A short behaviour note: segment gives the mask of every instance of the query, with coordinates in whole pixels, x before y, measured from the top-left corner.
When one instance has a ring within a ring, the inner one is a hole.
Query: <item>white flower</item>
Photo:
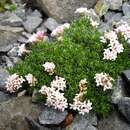
[[[37,80],[33,75],[29,73],[29,74],[25,76],[25,77],[27,81],[30,86],[35,86],[37,81]]]
[[[92,104],[89,99],[88,102],[84,101],[81,100],[83,99],[81,99],[83,95],[82,93],[78,93],[80,94],[76,94],[75,98],[72,100],[74,101],[73,104],[70,104],[70,109],[77,110],[79,113],[80,114],[84,115],[85,113],[89,113],[90,110],[92,110]]]
[[[86,87],[87,81],[86,77],[85,79],[82,79],[79,83],[80,92],[82,92],[87,89]]]
[[[52,88],[45,86],[43,86],[39,92],[42,93],[42,94],[47,96],[46,105],[51,106],[52,106],[56,109],[63,111],[68,107],[67,99],[64,97],[64,93],[60,93],[60,92],[51,87]]]
[[[55,29],[52,31],[51,36],[54,37],[61,37],[63,34],[65,29],[67,29],[71,26],[70,25],[69,23],[65,23],[65,24],[59,26]]]
[[[18,53],[19,56],[21,56],[25,54],[30,52],[30,51],[26,49],[26,45],[24,44],[21,45],[17,48],[19,48]]]
[[[90,17],[90,22],[92,26],[97,28],[99,25],[100,24],[96,21],[95,21],[91,18]]]
[[[17,91],[18,89],[22,87],[22,83],[26,80],[24,80],[21,75],[21,78],[19,75],[15,74],[12,75],[8,77],[10,78],[7,79],[6,86],[7,91],[10,91],[8,92],[13,93]]]
[[[55,67],[55,64],[52,62],[46,62],[46,63],[41,66],[43,66],[45,71],[49,73],[49,75],[53,75]]]
[[[113,84],[112,83],[113,80],[114,82],[113,78],[108,75],[109,74],[103,73],[97,73],[94,78],[95,78],[97,86],[102,86],[104,91],[106,91],[108,89],[112,89]]]
[[[110,60],[114,60],[112,61],[116,60],[117,56],[117,52],[109,49],[108,47],[108,49],[104,49],[104,55],[103,59]]]
[[[37,31],[39,32],[33,34],[29,39],[28,42],[34,43],[37,42],[44,40],[45,32],[41,31]]]
[[[81,8],[76,9],[75,13],[77,13],[86,15],[90,12],[89,11],[88,9],[84,7],[79,7]]]
[[[100,36],[100,42],[103,43],[107,43],[107,41],[105,37],[104,36]]]
[[[53,90],[61,91],[59,90],[63,91],[64,91],[64,90],[66,87],[66,82],[64,78],[56,76],[55,78],[56,79],[51,82],[51,87],[55,89]]]

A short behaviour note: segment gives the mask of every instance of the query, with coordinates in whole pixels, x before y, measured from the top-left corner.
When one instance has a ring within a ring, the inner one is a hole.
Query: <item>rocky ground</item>
[[[103,32],[108,29],[112,28],[113,25],[117,22],[124,20],[130,25],[130,0],[88,0],[80,2],[77,0],[64,0],[66,1],[58,0],[37,0],[33,2],[33,0],[27,4],[19,0],[13,0],[14,3],[17,4],[17,8],[15,12],[4,11],[6,12],[0,14],[0,130],[130,130],[130,87],[130,70],[124,71],[117,81],[117,86],[114,91],[110,100],[113,105],[113,110],[107,118],[103,119],[99,119],[95,114],[91,113],[88,115],[83,116],[77,115],[73,119],[71,115],[66,111],[61,113],[57,111],[52,108],[49,108],[41,104],[37,105],[32,103],[35,99],[35,93],[32,98],[30,97],[15,97],[6,93],[5,88],[5,82],[9,75],[8,71],[5,69],[8,67],[13,67],[18,62],[22,60],[18,55],[18,46],[22,44],[27,44],[27,41],[30,36],[37,31],[45,31],[48,35],[48,39],[51,40],[50,36],[50,32],[63,22],[70,22],[75,16],[73,12],[77,8],[82,6],[85,7],[92,8],[92,14],[94,18],[100,22],[99,31]],[[65,117],[69,117],[67,119],[73,120],[72,124],[68,124]],[[63,128],[64,125],[67,125],[67,127]]]

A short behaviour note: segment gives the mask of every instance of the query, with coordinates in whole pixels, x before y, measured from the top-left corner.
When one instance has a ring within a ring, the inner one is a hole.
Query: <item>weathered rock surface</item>
[[[15,98],[6,102],[1,103],[0,106],[0,130],[29,130],[29,128],[26,120],[25,119],[26,116],[30,116],[35,119],[36,118],[38,117],[40,111],[38,107],[35,105],[31,103],[31,98],[27,97],[22,97],[20,98]]]
[[[127,124],[121,116],[116,112],[111,112],[111,114],[106,118],[99,121],[98,125],[98,129],[101,130],[130,130],[130,124]]]
[[[126,3],[124,3],[122,7],[122,8],[124,15],[130,17],[130,4]]]
[[[125,97],[123,98],[122,98],[119,100],[118,107],[119,110],[122,114],[127,120],[128,121],[130,122],[130,98],[126,97]]]
[[[11,96],[10,95],[5,93],[1,91],[0,92],[0,103],[3,102],[7,101],[7,100],[11,99]]]
[[[63,0],[65,1],[61,0],[38,0],[36,1],[40,4],[39,5],[47,15],[54,18],[59,21],[68,21],[72,20],[74,16],[74,12],[77,8],[81,7],[85,7],[90,8],[94,6],[97,0],[79,0],[81,1],[77,0]]]
[[[120,10],[123,2],[123,0],[109,0],[110,5],[110,9],[115,10]]]
[[[65,111],[63,112],[55,109],[51,107],[46,107],[45,105],[43,112],[40,114],[39,119],[40,124],[45,125],[58,125],[65,120],[66,117],[68,113],[69,112]]]
[[[9,75],[8,71],[4,69],[0,69],[0,90],[5,90],[5,86],[6,84],[5,83],[7,79],[9,76]]]

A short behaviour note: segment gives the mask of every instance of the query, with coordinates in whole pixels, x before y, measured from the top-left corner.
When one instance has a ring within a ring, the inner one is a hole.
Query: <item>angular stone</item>
[[[65,111],[63,112],[55,109],[51,107],[47,107],[45,106],[42,112],[39,117],[39,120],[40,124],[45,125],[58,125],[65,120],[66,117],[68,113],[69,112]]]
[[[52,31],[58,27],[59,25],[56,20],[52,18],[48,18],[44,23],[44,26],[50,30],[51,31]]]
[[[13,57],[17,57],[18,55],[18,47],[13,47],[7,54],[9,55],[7,56]]]
[[[102,33],[103,35],[104,32],[109,30],[110,28],[110,26],[106,23],[101,23],[98,29],[100,33]]]
[[[113,11],[109,11],[105,14],[104,18],[105,22],[109,21],[116,13]]]
[[[14,45],[12,44],[8,44],[10,45],[5,45],[1,47],[0,48],[0,52],[7,52],[12,49]]]
[[[14,64],[10,58],[6,56],[4,56],[6,61],[6,65],[9,69],[10,68],[14,67]]]
[[[38,32],[39,31],[47,32],[47,29],[43,23],[39,28],[38,27],[36,31]]]
[[[118,104],[118,108],[119,110],[122,114],[127,120],[130,124],[130,98],[128,97],[124,97],[120,99]]]
[[[29,130],[29,129],[26,119],[25,121],[25,117],[30,116],[34,119],[36,119],[38,116],[40,112],[40,108],[38,106],[31,103],[31,98],[27,97],[21,97],[19,98],[14,98],[6,102],[1,103],[0,106],[0,130]]]
[[[122,72],[122,76],[124,83],[126,91],[130,94],[130,70],[126,70]]]
[[[11,96],[10,95],[5,93],[1,91],[0,92],[0,103],[3,102],[7,101],[7,100],[11,99]]]
[[[35,31],[38,26],[42,23],[42,18],[35,16],[28,16],[27,19],[23,24],[24,27],[27,32],[31,33]]]
[[[70,126],[67,126],[65,130],[97,130],[97,128],[92,125],[89,121],[88,119],[88,115],[83,115],[85,116],[81,115],[77,115],[74,119],[71,125],[70,123]]]
[[[126,3],[124,3],[122,7],[123,13],[124,15],[130,17],[130,4]]]
[[[130,130],[130,125],[125,121],[124,120],[121,116],[120,114],[119,116],[119,113],[114,111],[114,113],[112,110],[111,113],[108,115],[109,116],[103,119],[98,121],[98,129],[101,130]]]
[[[110,8],[110,9],[115,10],[120,10],[123,2],[123,0],[109,0]]]
[[[7,25],[16,27],[20,27],[21,26],[23,21],[22,20],[22,19],[15,14],[13,13],[9,18],[2,21],[2,25],[6,26]]]
[[[37,1],[39,5],[42,9],[49,17],[53,17],[55,19],[59,22],[60,21],[64,22],[68,21],[73,20],[74,16],[74,13],[76,9],[81,7],[85,7],[89,8],[94,7],[94,4],[95,6],[97,0],[79,0],[81,1],[77,0],[63,0],[65,1],[61,0],[35,0]]]
[[[99,0],[96,5],[95,7],[95,11],[100,17],[106,14],[109,8],[109,2],[108,4],[107,0]]]
[[[42,15],[36,8],[31,14],[32,18],[33,16],[36,17],[42,17]]]
[[[118,104],[119,100],[123,97],[127,95],[126,94],[123,81],[121,77],[120,76],[117,78],[117,82],[115,87],[114,88],[111,98],[111,102],[115,104]]]
[[[8,71],[4,69],[0,69],[0,90],[5,90],[6,88],[5,87],[6,83],[4,82],[6,82],[8,77],[9,77],[9,75]]]

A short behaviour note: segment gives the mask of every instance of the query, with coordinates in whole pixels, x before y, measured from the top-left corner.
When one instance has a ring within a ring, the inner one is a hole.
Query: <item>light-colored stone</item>
[[[115,10],[120,10],[123,2],[123,0],[108,0],[110,5],[110,9]]]
[[[73,20],[74,16],[74,13],[77,8],[81,7],[85,7],[89,8],[94,7],[94,4],[95,6],[97,0],[37,0],[37,1],[39,5],[47,15],[54,18],[59,21],[65,22],[68,21]]]
[[[130,17],[130,4],[126,3],[124,3],[122,7],[123,13],[124,15]]]

